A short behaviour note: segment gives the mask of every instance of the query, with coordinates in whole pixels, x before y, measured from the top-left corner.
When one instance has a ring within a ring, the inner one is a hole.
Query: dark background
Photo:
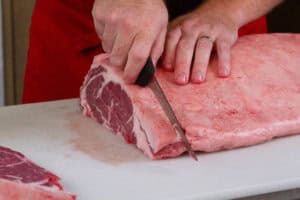
[[[269,32],[287,32],[300,33],[300,0],[285,0],[282,4],[271,12],[268,16],[268,22]]]

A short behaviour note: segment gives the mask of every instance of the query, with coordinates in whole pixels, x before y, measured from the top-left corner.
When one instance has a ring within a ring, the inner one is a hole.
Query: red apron
[[[30,33],[30,42],[24,82],[23,99],[23,103],[27,103],[54,100],[70,98],[74,98],[79,96],[79,89],[95,55],[103,52],[100,45],[100,41],[95,32],[91,15],[91,10],[94,0],[37,0],[32,18]],[[267,32],[266,19],[264,17],[247,25],[239,30],[239,34],[242,35],[253,33],[263,33]]]

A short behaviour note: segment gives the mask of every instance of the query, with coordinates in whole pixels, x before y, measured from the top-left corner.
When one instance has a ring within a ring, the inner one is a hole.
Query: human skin
[[[181,84],[185,84],[191,81],[195,83],[200,83],[205,80],[208,64],[213,48],[216,50],[218,61],[218,76],[225,77],[230,75],[231,66],[230,63],[230,50],[232,46],[236,41],[238,37],[238,29],[244,25],[264,15],[274,7],[279,4],[282,0],[232,0],[206,0],[200,7],[189,13],[179,17],[172,21],[169,25],[163,59],[163,67],[168,70],[174,71],[174,78],[176,83]]]
[[[145,64],[148,57],[151,56],[155,64],[163,52],[167,29],[168,21],[168,12],[164,3],[162,0],[99,0],[95,0],[92,13],[96,30],[98,35],[102,41],[102,46],[105,52],[110,54],[110,62],[115,66],[121,67],[125,66],[124,71],[124,80],[129,83],[134,83],[142,68]]]
[[[249,22],[265,14],[278,4],[283,0],[229,0],[207,0],[200,6],[190,13],[181,16],[168,23],[168,12],[163,0],[95,0],[92,13],[96,30],[98,35],[102,41],[102,46],[105,52],[110,54],[110,62],[115,66],[124,67],[124,80],[128,83],[134,83],[148,57],[151,56],[155,64],[162,55],[162,66],[166,69],[174,72],[174,79],[176,83],[183,85],[191,81],[195,83],[199,83],[204,82],[209,61],[213,48],[216,49],[218,60],[218,75],[222,77],[228,76],[231,70],[230,61],[230,49],[237,39],[238,33],[238,29]]]

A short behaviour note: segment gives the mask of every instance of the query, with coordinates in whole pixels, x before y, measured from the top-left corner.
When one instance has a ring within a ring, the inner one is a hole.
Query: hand
[[[163,67],[168,70],[174,70],[175,82],[179,84],[186,84],[190,80],[195,83],[200,83],[205,80],[207,69],[213,48],[215,47],[218,59],[218,72],[219,76],[225,77],[229,75],[231,70],[230,61],[230,49],[237,39],[238,33],[238,28],[228,14],[206,7],[201,7],[186,15],[180,16],[170,23],[166,41],[165,50],[163,58]]]
[[[151,56],[155,64],[162,53],[164,48],[165,36],[167,31],[168,17],[168,13],[163,0],[95,0],[92,13],[96,30],[98,35],[102,41],[102,46],[105,52],[110,54],[110,62],[115,66],[124,67],[124,80],[129,83],[134,83],[142,68],[146,62],[147,58]]]

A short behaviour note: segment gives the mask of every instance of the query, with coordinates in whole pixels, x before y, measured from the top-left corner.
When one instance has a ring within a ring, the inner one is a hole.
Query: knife
[[[160,85],[154,74],[155,72],[155,68],[151,58],[148,58],[148,59],[145,65],[139,75],[136,81],[136,84],[142,87],[146,87],[147,86],[152,90],[164,111],[176,133],[180,136],[181,140],[189,154],[193,159],[197,161],[197,157],[188,140],[181,125],[176,116]]]

